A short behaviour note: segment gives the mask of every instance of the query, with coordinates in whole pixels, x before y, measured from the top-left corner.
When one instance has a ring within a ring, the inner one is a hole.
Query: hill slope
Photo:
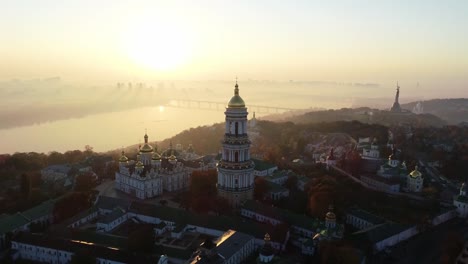
[[[458,124],[462,122],[468,122],[468,98],[457,98],[455,99],[436,99],[424,101],[421,102],[423,107],[424,113],[432,114],[441,118],[445,120],[450,124]],[[412,102],[410,103],[400,105],[405,109],[413,110],[418,102]]]

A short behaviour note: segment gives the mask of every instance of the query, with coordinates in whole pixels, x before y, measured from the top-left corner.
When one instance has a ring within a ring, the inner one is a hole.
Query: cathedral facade
[[[182,163],[178,161],[171,147],[166,153],[171,153],[171,156],[161,156],[148,142],[148,137],[145,133],[145,144],[139,148],[136,161],[132,161],[128,159],[123,151],[119,161],[119,170],[115,176],[115,188],[139,199],[148,199],[162,195],[165,191],[169,192],[181,190],[187,188],[189,183],[189,179],[190,171],[186,169]]]
[[[239,88],[236,81],[234,95],[229,102],[225,112],[225,133],[222,142],[222,155],[221,159],[217,165],[218,177],[217,183],[218,195],[227,199],[233,207],[239,207],[243,201],[253,198],[254,180],[254,164],[250,157],[250,141],[247,132],[247,117],[248,113],[243,100],[239,94]]]

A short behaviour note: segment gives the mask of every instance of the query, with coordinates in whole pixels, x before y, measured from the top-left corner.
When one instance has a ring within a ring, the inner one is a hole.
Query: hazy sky
[[[96,1],[9,0],[0,2],[0,79],[60,76],[67,79],[88,80],[107,80],[131,78],[172,79],[232,79],[236,74],[244,79],[357,81],[364,82],[393,83],[397,80],[413,84],[419,82],[426,87],[449,89],[460,92],[468,86],[468,1],[460,0],[401,0],[297,1],[272,0],[258,1],[137,1],[100,0]]]

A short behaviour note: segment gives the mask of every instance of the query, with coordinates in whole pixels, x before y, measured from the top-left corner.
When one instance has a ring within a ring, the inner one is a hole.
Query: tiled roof
[[[44,216],[50,215],[53,213],[53,209],[55,204],[55,200],[48,200],[44,202],[21,213],[23,215],[27,218],[31,220],[34,220],[40,218]]]

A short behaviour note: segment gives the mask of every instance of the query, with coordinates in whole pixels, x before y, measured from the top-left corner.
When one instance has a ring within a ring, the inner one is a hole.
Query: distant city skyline
[[[468,3],[461,1],[326,1],[238,1],[234,3],[222,1],[133,1],[49,1],[10,1],[1,5],[0,36],[0,80],[40,78],[55,76],[78,81],[138,79],[215,80],[232,80],[236,74],[242,79],[273,80],[369,82],[390,85],[399,80],[402,84],[402,90],[419,82],[426,89],[443,89],[443,94],[459,91],[468,85],[468,43],[467,24]],[[382,90],[382,96],[388,96],[388,90]]]

